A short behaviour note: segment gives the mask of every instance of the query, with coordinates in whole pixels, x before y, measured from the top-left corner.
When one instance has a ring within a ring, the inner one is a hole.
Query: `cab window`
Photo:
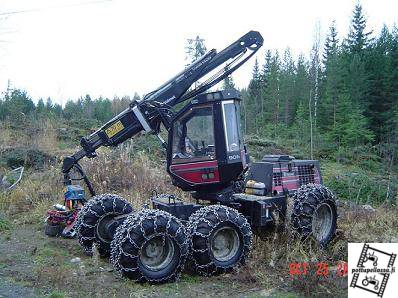
[[[238,104],[231,100],[232,101],[227,101],[223,102],[223,110],[224,124],[226,143],[228,152],[233,152],[237,151],[242,150],[243,144],[241,140],[240,121],[239,117],[240,113]]]
[[[200,107],[195,107],[191,109],[177,121],[175,123],[173,129],[173,163],[189,162],[196,161],[211,160],[215,159],[214,125],[213,120],[213,110],[212,106],[202,106]]]

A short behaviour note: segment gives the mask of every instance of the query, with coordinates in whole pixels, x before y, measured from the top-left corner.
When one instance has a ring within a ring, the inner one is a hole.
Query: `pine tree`
[[[319,126],[323,131],[330,129],[336,125],[336,118],[337,100],[341,91],[342,84],[341,75],[341,59],[339,55],[339,48],[336,25],[334,20],[329,28],[329,33],[326,39],[323,56],[323,70],[321,86],[322,98],[319,109]]]
[[[56,102],[53,107],[53,112],[57,117],[61,117],[62,115],[62,106],[60,104],[56,104]]]
[[[306,103],[308,100],[310,86],[308,65],[303,54],[300,54],[298,58],[295,79],[294,78],[295,84],[295,90],[294,92],[295,96],[294,111],[296,111],[299,105],[302,104]]]
[[[258,117],[260,109],[261,103],[261,78],[259,64],[257,58],[253,67],[252,78],[249,84],[248,91],[248,114],[249,120],[247,123],[249,131],[252,129],[257,133],[259,132],[259,119]]]
[[[373,46],[368,51],[366,62],[366,67],[368,74],[369,91],[367,95],[369,103],[369,109],[367,112],[369,119],[371,128],[374,132],[376,136],[376,142],[378,143],[385,140],[389,129],[387,125],[383,125],[393,116],[394,110],[394,102],[391,77],[393,70],[391,55],[393,48],[393,43],[392,36],[386,26],[384,26],[378,38]]]
[[[280,85],[281,65],[279,55],[280,54],[276,51],[274,55],[272,56],[267,77],[265,79],[267,83],[266,87],[263,92],[263,95],[265,103],[265,108],[262,121],[267,126],[272,127],[272,136],[278,136],[278,127],[280,123],[281,104],[280,91]]]
[[[26,91],[18,89],[11,89],[6,92],[3,104],[3,119],[8,118],[12,119],[14,121],[19,122],[23,121],[30,115],[34,112],[35,106],[32,100],[29,96]]]
[[[272,54],[270,50],[267,50],[265,55],[265,59],[260,76],[265,88],[267,85],[267,79],[269,75],[271,70]]]
[[[336,117],[336,124],[328,134],[329,140],[335,143],[339,147],[347,147],[354,148],[370,142],[374,139],[374,134],[368,128],[367,120],[358,106],[352,106],[348,93],[341,93],[338,100],[339,104],[337,108]]]
[[[87,117],[88,119],[92,119],[93,115],[93,103],[91,98],[89,94],[86,94],[86,95],[83,101],[82,100],[83,106],[83,112],[86,118]]]
[[[287,48],[284,53],[282,64],[280,79],[280,88],[281,104],[283,107],[283,117],[285,126],[287,126],[291,123],[292,115],[292,110],[294,94],[294,85],[295,67],[293,59],[290,52],[290,48]]]
[[[322,63],[327,75],[327,68],[329,63],[334,61],[330,61],[336,59],[336,57],[338,53],[338,45],[339,41],[337,35],[338,37],[338,34],[335,21],[333,21],[330,26],[329,28],[329,32],[326,38],[324,49],[323,58]]]
[[[353,105],[355,105],[359,108],[364,111],[365,115],[368,116],[367,112],[369,109],[369,99],[368,95],[369,89],[369,74],[366,68],[368,49],[372,40],[370,36],[372,32],[366,30],[366,19],[362,11],[362,7],[359,3],[355,5],[351,21],[350,30],[347,38],[344,43],[344,50],[342,54],[343,62],[342,66],[343,68],[342,76],[344,79],[344,83],[347,87],[348,95]]]
[[[196,38],[192,39],[187,39],[187,43],[185,47],[186,55],[186,59],[185,57],[186,63],[187,61],[186,66],[188,66],[196,61],[202,56],[206,53],[207,50],[205,44],[205,39],[201,38],[197,34]],[[198,82],[199,81],[195,82],[194,87],[196,88],[200,83]]]
[[[226,90],[231,89],[235,89],[235,86],[232,75],[231,74],[229,75],[228,76],[224,78],[223,83],[223,89]],[[225,71],[228,71],[229,69],[229,67],[227,66],[225,66]]]
[[[186,56],[187,66],[198,60],[199,58],[205,54],[207,50],[205,44],[205,39],[201,38],[197,34],[196,38],[192,39],[187,39],[187,44],[185,48],[186,52]]]
[[[351,25],[350,29],[346,43],[348,48],[351,53],[361,53],[369,44],[371,40],[370,36],[372,33],[372,31],[366,31],[366,19],[363,13],[361,4],[357,3],[354,8],[352,16]]]
[[[37,104],[36,109],[37,114],[40,115],[44,114],[46,110],[44,102],[42,98],[40,98]]]
[[[82,107],[79,102],[78,100],[77,102],[70,100],[68,100],[67,103],[66,103],[62,113],[64,118],[68,120],[73,119],[79,119],[83,117],[83,112]]]
[[[266,101],[267,103],[267,97],[266,97],[270,74],[271,72],[272,54],[270,50],[267,50],[265,56],[265,60],[260,73],[261,88],[261,117],[260,122],[264,124],[269,120],[269,117],[267,117],[267,111],[265,111]]]
[[[50,114],[52,111],[53,105],[52,100],[49,96],[46,101],[46,107],[45,105],[46,112]]]

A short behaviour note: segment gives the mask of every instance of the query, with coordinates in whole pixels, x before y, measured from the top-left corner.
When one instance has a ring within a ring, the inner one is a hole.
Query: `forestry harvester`
[[[129,107],[89,136],[81,139],[81,150],[63,160],[62,170],[66,187],[65,206],[59,205],[48,213],[46,234],[73,237],[76,233],[80,244],[87,254],[92,254],[94,246],[101,256],[108,256],[117,271],[136,281],[146,281],[154,283],[173,281],[179,277],[186,261],[192,262],[195,271],[203,275],[212,275],[230,271],[245,262],[251,249],[253,233],[263,233],[281,225],[288,218],[294,230],[304,238],[311,237],[324,247],[332,238],[336,229],[337,210],[334,195],[323,184],[318,160],[297,160],[287,155],[266,155],[261,161],[248,164],[249,156],[244,143],[240,125],[240,94],[235,90],[207,91],[228,76],[254,55],[263,44],[263,39],[259,32],[250,31],[219,53],[213,49],[173,78],[140,100],[132,102]],[[92,185],[79,163],[83,157],[94,158],[100,146],[116,146],[142,132],[156,134],[167,153],[167,171],[175,186],[190,193],[196,203],[188,203],[169,194],[159,194],[151,197],[152,207],[136,211],[129,202],[117,195],[111,194],[96,195]],[[72,183],[76,180],[83,180],[92,198],[86,201],[83,187]],[[288,200],[292,200],[292,213],[287,217]],[[167,131],[168,137],[165,141],[160,134],[161,128]],[[79,177],[73,177],[72,170],[79,172]]]

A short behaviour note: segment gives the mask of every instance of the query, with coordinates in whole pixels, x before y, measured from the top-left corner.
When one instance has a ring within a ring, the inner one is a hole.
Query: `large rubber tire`
[[[164,211],[151,209],[144,209],[139,212],[131,215],[118,227],[116,234],[112,242],[111,261],[117,271],[126,277],[138,282],[148,282],[156,284],[160,283],[177,281],[183,269],[189,253],[189,247],[188,242],[189,238],[185,228],[179,219]]]
[[[134,211],[132,205],[127,201],[121,197],[113,194],[105,194],[96,196],[87,202],[79,212],[76,227],[79,243],[87,255],[93,255],[93,246],[95,245],[101,257],[106,257],[110,255],[110,244],[113,238],[107,236],[103,236],[102,229],[102,224],[106,218],[107,219],[118,216],[131,213]]]
[[[308,184],[300,187],[293,197],[293,209],[291,217],[292,226],[302,237],[303,239],[311,236],[323,247],[327,245],[333,238],[336,230],[337,222],[337,208],[334,194],[325,186],[316,184]]]
[[[201,208],[192,215],[189,220],[190,244],[191,256],[196,272],[205,276],[215,275],[231,271],[238,266],[245,262],[251,250],[253,237],[251,228],[245,217],[236,210],[227,206],[217,205],[212,205]]]
[[[58,225],[54,225],[47,223],[46,222],[45,229],[45,234],[50,237],[56,237],[61,235],[63,228],[62,226]]]

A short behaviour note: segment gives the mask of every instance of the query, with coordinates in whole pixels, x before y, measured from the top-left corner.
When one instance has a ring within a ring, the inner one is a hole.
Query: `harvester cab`
[[[238,179],[247,166],[245,160],[246,156],[243,144],[242,134],[240,130],[239,95],[236,90],[226,90],[202,94],[198,96],[176,114],[172,121],[168,139],[167,168],[174,185],[186,191],[205,192],[217,192],[230,187],[232,182]]]
[[[232,73],[256,53],[263,43],[263,39],[259,32],[250,31],[222,51],[212,50],[167,82],[138,101],[133,101],[130,106],[80,142],[82,149],[63,160],[62,170],[66,187],[70,189],[81,190],[73,181],[82,180],[86,185],[92,197],[89,201],[79,200],[83,204],[72,205],[73,214],[77,214],[77,220],[72,223],[80,244],[86,253],[91,255],[95,247],[101,256],[108,256],[117,271],[134,280],[156,283],[177,280],[189,256],[196,272],[203,275],[212,275],[230,271],[246,261],[252,246],[253,232],[264,235],[276,225],[283,226],[287,215],[288,199],[293,201],[293,211],[289,219],[295,234],[304,239],[313,238],[323,247],[331,240],[336,229],[337,210],[334,195],[323,185],[318,160],[297,160],[287,155],[266,155],[262,161],[249,164],[240,124],[240,94],[237,90],[207,91]],[[79,162],[84,157],[95,158],[97,149],[103,146],[116,146],[144,131],[157,135],[167,153],[167,171],[174,185],[189,193],[196,200],[185,202],[171,194],[158,194],[151,197],[152,208],[145,207],[139,211],[134,211],[131,203],[117,195],[110,194],[96,195],[94,189]],[[46,224],[51,224],[61,211],[55,211]],[[160,133],[163,127],[169,137],[165,141]],[[71,175],[73,169],[81,176],[75,180]],[[177,111],[173,109],[183,102],[187,104]],[[191,88],[199,80],[203,82]],[[75,197],[81,192],[72,192]]]

